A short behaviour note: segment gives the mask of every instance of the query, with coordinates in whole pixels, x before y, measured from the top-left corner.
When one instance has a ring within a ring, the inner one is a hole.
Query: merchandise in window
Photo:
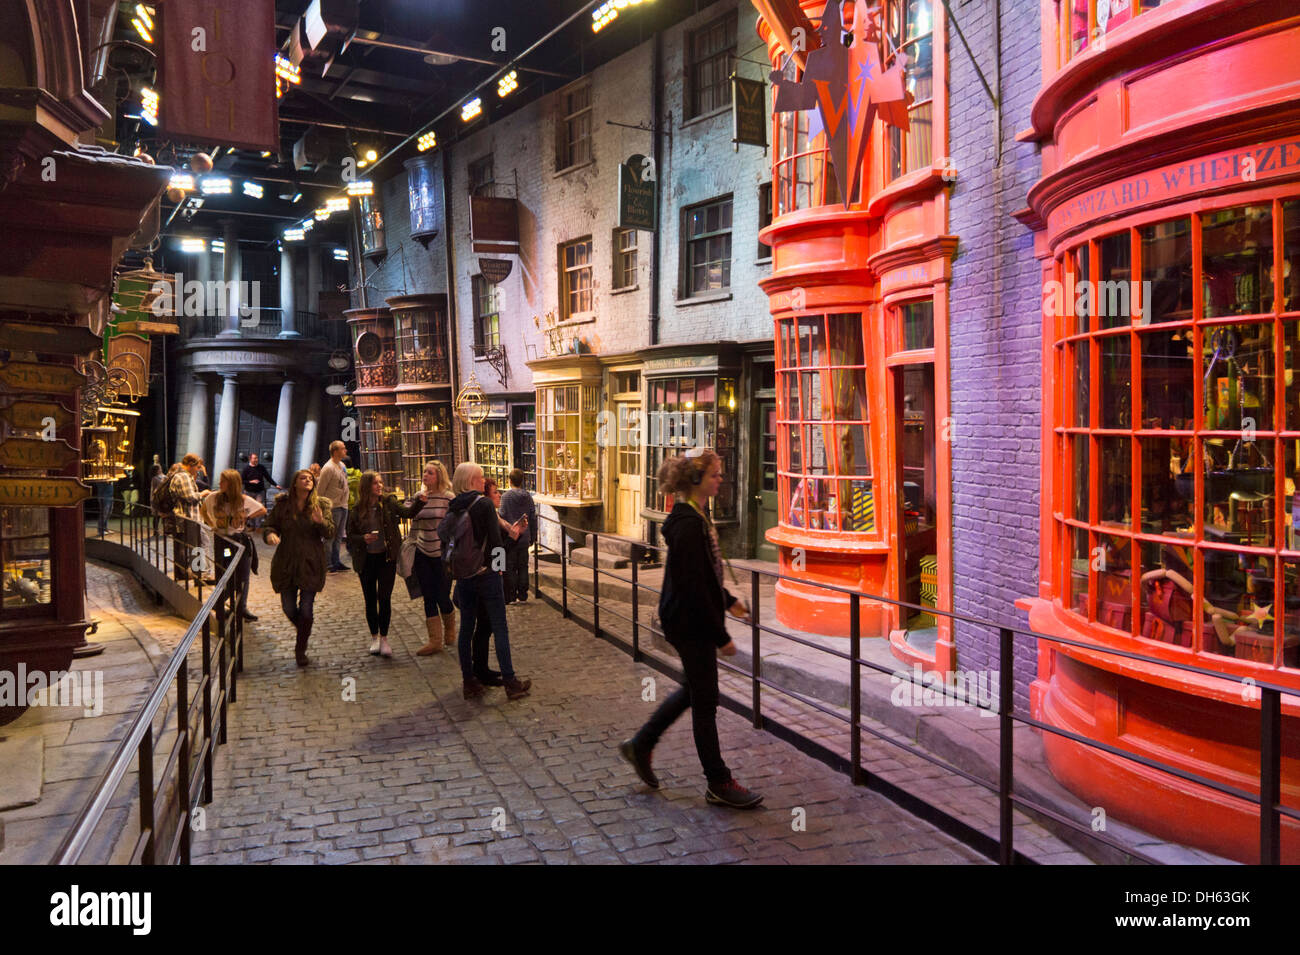
[[[777,324],[777,368],[778,426],[785,449],[779,475],[780,522],[791,527],[875,534],[876,526],[866,382],[865,332],[861,314],[833,314],[780,319]]]
[[[402,433],[397,408],[383,407],[363,409],[360,429],[363,469],[376,471],[383,479],[386,486],[395,490],[402,487],[403,470],[402,453]]]
[[[536,454],[535,409],[533,405],[517,405],[512,408],[512,417],[514,428],[514,465],[524,472],[524,488],[531,492],[537,491],[536,472]]]
[[[499,317],[499,286],[486,281],[481,275],[476,275],[471,278],[474,315],[474,354],[478,356],[483,355],[492,350],[500,348]]]
[[[1171,0],[1063,0],[1060,7],[1062,32],[1064,36],[1064,59],[1068,60],[1088,49],[1091,42],[1095,43],[1127,22],[1137,15],[1167,4]]]
[[[686,118],[691,119],[731,105],[731,60],[734,54],[736,42],[734,13],[728,15],[690,34],[688,47],[690,56],[688,105]]]
[[[637,230],[633,229],[615,230],[614,237],[614,267],[613,284],[616,289],[629,288],[637,285]]]
[[[685,209],[686,265],[686,297],[730,288],[732,205],[731,197]]]
[[[4,581],[0,603],[6,617],[17,611],[35,610],[52,605],[52,583],[51,546],[48,508],[5,507],[0,509],[0,580]]]
[[[589,313],[593,310],[592,297],[592,240],[588,237],[565,245],[560,248],[561,276],[561,293],[562,321]]]
[[[393,312],[398,343],[398,379],[400,384],[447,384],[450,380],[446,329],[442,311],[431,308],[404,308]]]
[[[1202,653],[1283,666],[1300,666],[1300,599],[1279,605],[1278,593],[1300,595],[1300,565],[1293,564],[1300,516],[1300,385],[1294,364],[1300,360],[1300,316],[1284,314],[1291,295],[1290,272],[1300,265],[1300,223],[1294,219],[1295,199],[1217,209],[1099,237],[1063,253],[1060,270],[1086,276],[1091,263],[1101,284],[1091,301],[1068,302],[1057,344],[1059,368],[1073,387],[1062,389],[1056,430],[1064,439],[1067,508],[1060,539],[1072,542],[1066,555],[1064,604],[1072,611],[1113,629]],[[1274,222],[1282,220],[1283,246],[1274,243]],[[1140,276],[1148,291],[1136,288],[1130,277]],[[1192,302],[1197,289],[1202,297],[1198,314]],[[1090,404],[1092,375],[1099,390]]]
[[[366,322],[353,325],[355,364],[358,388],[394,388],[397,383],[396,348],[391,329],[377,322]]]
[[[510,486],[507,479],[510,468],[509,425],[505,419],[488,419],[475,425],[475,442],[474,461],[482,467],[485,475],[496,480],[498,485],[503,491]]]
[[[402,458],[404,485],[407,496],[418,492],[423,482],[424,466],[433,459],[440,460],[450,475],[454,470],[450,404],[441,403],[401,408],[401,430]]]
[[[592,158],[591,131],[591,88],[588,83],[578,88],[560,95],[560,119],[557,131],[557,171],[590,162]]]
[[[600,499],[599,454],[596,439],[600,392],[599,386],[574,384],[542,387],[537,390],[537,446],[539,458],[537,469],[539,492],[543,495],[577,501],[595,501]]]
[[[893,179],[913,171],[930,167],[932,159],[933,117],[933,33],[932,0],[891,0],[889,7],[889,39],[894,50],[907,56],[904,74],[905,89],[914,96],[909,111],[909,128],[906,132],[892,125],[888,126],[889,156],[889,179]],[[892,52],[885,66],[892,66],[897,54]]]
[[[671,504],[659,488],[657,474],[664,460],[695,448],[711,448],[722,460],[722,481],[718,494],[710,503],[714,520],[727,521],[736,519],[737,446],[736,437],[736,383],[734,378],[711,376],[686,377],[650,379],[648,383],[650,402],[644,417],[646,452],[646,493],[644,499],[661,512],[671,510]]]

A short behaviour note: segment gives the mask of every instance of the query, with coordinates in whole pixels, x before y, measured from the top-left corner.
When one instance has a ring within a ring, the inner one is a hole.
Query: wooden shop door
[[[616,407],[618,430],[618,445],[616,453],[616,531],[619,535],[636,538],[641,537],[641,498],[642,494],[640,441],[641,423],[641,408],[639,403],[620,402]]]

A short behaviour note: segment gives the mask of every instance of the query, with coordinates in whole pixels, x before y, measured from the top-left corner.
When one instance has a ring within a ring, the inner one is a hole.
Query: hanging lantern
[[[489,402],[486,395],[477,381],[476,376],[471,372],[470,378],[457,395],[454,410],[457,417],[466,424],[477,425],[486,419],[489,411]]]

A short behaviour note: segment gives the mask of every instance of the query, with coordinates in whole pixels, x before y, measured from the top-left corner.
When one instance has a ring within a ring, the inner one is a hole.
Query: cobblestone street
[[[765,794],[764,808],[747,813],[707,806],[687,715],[672,728],[656,751],[655,765],[664,788],[648,791],[618,755],[616,745],[643,721],[655,704],[643,700],[644,680],[653,677],[658,701],[673,689],[673,683],[535,601],[508,609],[516,669],[534,680],[532,695],[511,704],[499,688],[473,703],[461,700],[459,671],[449,653],[419,659],[414,652],[425,640],[421,603],[407,600],[400,579],[394,594],[393,660],[369,656],[359,581],[353,573],[332,574],[317,603],[309,669],[294,666],[291,631],[269,586],[267,553],[262,577],[255,577],[249,606],[261,619],[246,630],[246,661],[227,745],[219,750],[214,799],[195,838],[194,859],[200,863],[474,862],[479,863],[575,862],[966,863],[982,858],[917,818],[726,711],[718,713],[724,754],[739,780]]]

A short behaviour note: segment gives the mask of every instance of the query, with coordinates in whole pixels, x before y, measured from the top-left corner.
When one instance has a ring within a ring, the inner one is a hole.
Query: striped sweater
[[[428,557],[441,557],[441,542],[437,532],[438,527],[446,513],[452,495],[445,493],[430,496],[423,507],[412,519],[412,528],[414,532],[417,549]]]

